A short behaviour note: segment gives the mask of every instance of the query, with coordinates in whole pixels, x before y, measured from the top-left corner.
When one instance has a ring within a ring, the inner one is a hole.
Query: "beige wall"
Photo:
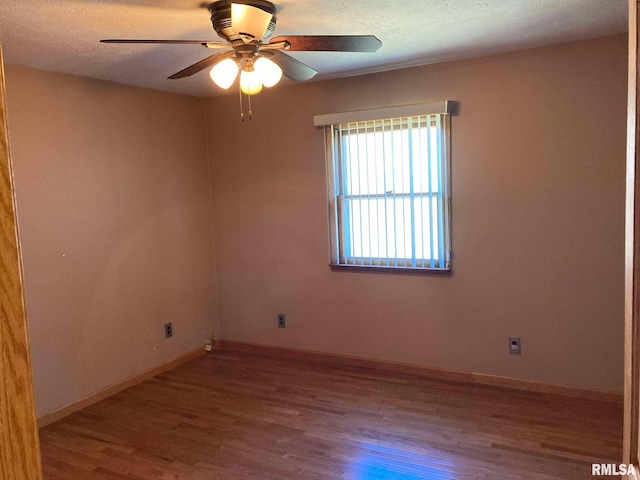
[[[221,338],[329,352],[609,390],[622,390],[623,318],[623,248],[626,81],[626,37],[614,37],[352,78],[280,87],[253,97],[254,121],[239,122],[237,93],[208,100],[210,163],[212,171],[217,274]],[[323,133],[312,126],[312,114],[444,100],[460,101],[460,112],[452,121],[453,276],[448,277],[350,273],[332,273],[329,269]],[[508,355],[508,336],[522,337],[522,357]],[[287,329],[276,328],[276,313],[287,314]]]
[[[10,134],[15,173],[19,219],[22,241],[37,409],[40,416],[132,375],[149,369],[201,346],[207,329],[210,333],[217,323],[214,296],[214,273],[210,197],[206,156],[205,114],[201,100],[71,76],[7,66],[7,87]],[[163,324],[173,322],[173,338],[165,340]]]
[[[232,339],[611,390],[622,389],[624,159],[626,87],[626,39],[622,36],[339,80],[280,86],[253,98],[254,120],[240,124],[237,94],[203,100],[13,66],[7,68],[8,108],[22,239],[38,414],[47,413],[123,379],[163,363],[201,345],[206,331],[216,330],[219,314],[221,338]],[[315,114],[446,99],[460,101],[460,111],[452,123],[454,273],[451,277],[340,273],[329,271],[323,133],[311,125]],[[507,336],[522,336],[523,356],[514,357],[507,354]],[[173,321],[174,338],[164,340],[163,323]],[[276,313],[287,314],[287,329],[276,328]],[[216,272],[214,266],[210,195],[213,199]]]

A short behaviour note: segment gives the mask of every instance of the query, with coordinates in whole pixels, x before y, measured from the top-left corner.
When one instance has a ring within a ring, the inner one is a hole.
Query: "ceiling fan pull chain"
[[[240,112],[240,116],[241,122],[244,122],[243,101],[242,103],[242,92],[239,84],[238,86],[239,90],[239,94]]]
[[[251,99],[251,95],[250,93],[246,96],[248,96],[249,112],[248,110],[249,118],[251,120],[252,120],[252,116]]]

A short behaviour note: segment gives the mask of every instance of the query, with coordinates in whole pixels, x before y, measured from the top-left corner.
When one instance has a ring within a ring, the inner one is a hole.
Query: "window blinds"
[[[450,269],[448,128],[449,115],[444,113],[349,122],[326,125],[330,223],[331,229],[331,264],[336,265],[347,265],[433,269]]]

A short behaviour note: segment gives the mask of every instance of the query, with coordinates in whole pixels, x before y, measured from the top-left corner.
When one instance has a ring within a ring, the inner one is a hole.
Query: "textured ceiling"
[[[627,30],[627,0],[283,0],[274,2],[279,9],[275,36],[289,34],[375,34],[382,42],[382,48],[376,53],[291,52],[291,54],[320,72],[316,78],[327,78],[477,56],[550,44],[622,33]],[[207,11],[198,0],[0,0],[0,31],[6,62],[180,93],[202,96],[212,96],[222,93],[210,80],[205,71],[183,80],[165,80],[168,76],[213,53],[197,45],[180,46],[164,45],[110,45],[98,43],[103,38],[205,39],[220,41],[212,28]]]

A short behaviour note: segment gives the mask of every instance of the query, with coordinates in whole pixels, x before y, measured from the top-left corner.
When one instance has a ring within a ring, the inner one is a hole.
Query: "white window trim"
[[[421,115],[451,114],[455,102],[449,101],[439,101],[441,102],[413,104],[363,110],[314,115],[314,126],[326,126],[345,123],[358,122],[394,118],[409,117]]]

